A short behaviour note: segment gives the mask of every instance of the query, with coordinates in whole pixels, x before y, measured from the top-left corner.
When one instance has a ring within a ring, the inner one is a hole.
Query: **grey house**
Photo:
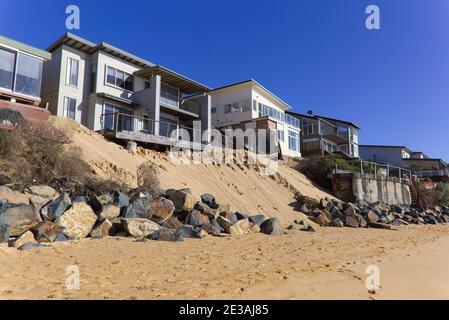
[[[360,128],[356,125],[350,122],[317,115],[306,115],[287,111],[286,113],[300,120],[301,122],[301,151],[304,156],[311,155],[323,155],[327,153],[338,153],[343,155],[348,158],[359,158],[359,151],[358,140]]]

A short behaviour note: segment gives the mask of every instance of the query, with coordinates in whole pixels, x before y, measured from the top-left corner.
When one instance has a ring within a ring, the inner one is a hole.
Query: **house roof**
[[[414,153],[407,147],[405,146],[401,146],[383,145],[359,145],[359,148],[385,148],[400,149],[404,149],[410,153],[410,154]]]
[[[424,158],[426,159],[420,158],[405,158],[402,160],[407,161],[414,161],[431,162],[439,162],[445,166],[447,167],[449,165],[443,159],[431,158]]]
[[[291,106],[284,101],[255,80],[253,79],[250,79],[246,80],[230,84],[220,87],[216,88],[211,91],[211,93],[225,89],[241,85],[250,83],[260,89],[280,103],[285,109],[291,109]]]
[[[66,33],[62,36],[51,45],[49,46],[48,51],[52,52],[62,45],[66,45],[83,52],[88,54],[92,54],[98,51],[102,51],[107,53],[118,58],[131,63],[142,68],[150,67],[156,65],[151,62],[136,56],[130,53],[120,49],[105,42],[103,42],[96,44],[71,33]]]
[[[23,43],[0,35],[0,45],[2,45],[6,47],[10,47],[19,50],[37,57],[43,60],[51,60],[52,56],[50,52],[45,51],[31,46]]]
[[[165,67],[159,65],[155,65],[135,72],[135,75],[145,77],[156,75],[162,76],[161,77],[162,82],[166,83],[180,89],[184,93],[189,94],[193,94],[201,92],[208,92],[212,90],[212,89],[206,86],[187,77],[173,71]]]
[[[353,127],[360,130],[361,128],[355,124],[351,122],[344,120],[337,119],[323,116],[317,115],[308,115],[287,111],[287,113],[293,116],[305,117],[306,118],[313,119],[317,119],[319,118],[328,121],[333,121],[337,122],[344,123]]]

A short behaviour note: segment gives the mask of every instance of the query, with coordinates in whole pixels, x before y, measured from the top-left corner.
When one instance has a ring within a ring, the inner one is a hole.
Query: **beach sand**
[[[34,251],[19,252],[4,245],[0,246],[0,299],[449,299],[449,281],[446,275],[449,268],[449,225],[433,226],[414,226],[402,228],[398,231],[341,228],[320,228],[315,234],[295,231],[283,236],[273,237],[257,234],[233,238],[221,238],[211,237],[201,240],[190,240],[179,243],[153,242],[139,243],[127,238],[112,238],[100,240],[87,239],[71,243],[64,243]],[[365,285],[366,277],[366,266],[377,265],[380,269],[381,289],[371,295]],[[65,287],[67,277],[66,268],[72,265],[78,266],[80,271],[80,290],[70,290]]]

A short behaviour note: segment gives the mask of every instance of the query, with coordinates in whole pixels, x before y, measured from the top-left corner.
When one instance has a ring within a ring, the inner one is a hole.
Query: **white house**
[[[289,105],[265,88],[255,80],[248,80],[218,88],[208,93],[212,96],[212,126],[222,131],[226,129],[269,129],[275,131],[280,151],[282,155],[292,157],[301,157],[300,142],[300,121],[284,112],[292,108]]]
[[[53,54],[53,59],[45,63],[43,71],[42,102],[49,105],[49,109],[54,115],[70,118],[93,130],[98,131],[112,138],[137,141],[154,144],[170,145],[177,141],[191,141],[195,131],[205,131],[210,129],[211,121],[211,99],[208,93],[210,88],[166,68],[152,63],[106,43],[96,44],[67,32],[47,49]],[[193,128],[194,121],[201,121],[201,128]],[[183,133],[189,132],[189,138]]]

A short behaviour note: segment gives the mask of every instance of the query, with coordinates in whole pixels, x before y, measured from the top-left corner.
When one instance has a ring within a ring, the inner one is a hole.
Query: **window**
[[[68,58],[67,69],[67,79],[66,84],[70,86],[78,87],[79,64],[78,60],[72,58]]]
[[[317,134],[318,132],[318,128],[317,121],[315,120],[303,120],[302,131],[304,136],[305,135],[310,135]]]
[[[128,91],[133,91],[133,87],[134,77],[131,75],[122,71],[121,71],[109,66],[107,66],[106,77],[106,83],[121,88]]]
[[[253,100],[253,111],[256,112],[258,111],[257,105],[257,101],[255,100]]]
[[[225,113],[231,113],[246,112],[250,112],[251,110],[251,100],[244,100],[246,101],[238,102],[234,103],[225,105]]]
[[[283,130],[279,130],[278,128],[277,133],[277,137],[279,141],[284,142],[285,137],[284,136],[284,132]]]
[[[96,64],[92,64],[91,67],[91,71],[90,88],[90,92],[93,93],[96,91],[96,82],[97,78],[96,76],[97,66]]]
[[[216,107],[212,107],[211,109],[211,113],[214,114],[217,112],[217,108]]]
[[[115,130],[117,124],[117,131],[133,131],[134,125],[134,117],[132,116],[133,112],[131,110],[124,108],[105,103],[104,108],[104,120],[103,126],[105,130]]]
[[[151,81],[149,79],[145,79],[144,82],[144,86],[145,90],[151,88]]]
[[[0,87],[5,89],[12,90],[13,88],[14,71],[15,65],[16,56],[15,53],[1,49],[0,50]]]
[[[20,53],[18,55],[18,63],[16,73],[15,92],[36,97],[40,97],[42,68],[43,64],[41,60],[33,57]]]
[[[289,131],[289,149],[293,151],[299,152],[299,135],[298,133],[293,131]]]
[[[76,118],[76,99],[65,97],[64,100],[64,116],[71,119],[75,120]]]

